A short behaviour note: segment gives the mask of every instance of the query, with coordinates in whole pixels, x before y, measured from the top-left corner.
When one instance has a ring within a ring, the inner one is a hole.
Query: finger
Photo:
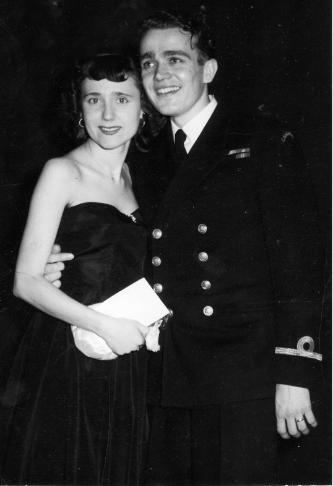
[[[296,416],[292,415],[288,417],[287,417],[286,421],[287,423],[287,427],[289,435],[294,438],[299,438],[301,435],[297,427],[295,417]]]
[[[59,262],[55,263],[50,263],[46,264],[44,274],[52,274],[58,272],[60,272],[64,270],[65,266],[63,262]]]
[[[313,427],[317,427],[318,423],[313,413],[311,408],[309,408],[304,414],[309,425],[311,425]]]
[[[69,261],[73,259],[74,257],[75,256],[71,253],[58,253],[54,254],[52,252],[49,256],[48,261],[48,263],[54,263],[58,262]]]
[[[296,425],[299,431],[304,435],[308,435],[310,431],[307,425],[307,423],[304,417],[300,417],[295,419],[296,423]]]
[[[52,248],[52,253],[59,253],[61,252],[61,248],[59,244],[54,244]]]
[[[57,288],[60,288],[61,286],[61,281],[59,280],[55,280],[57,281],[53,281],[52,284],[54,286]]]
[[[284,439],[290,439],[290,437],[287,431],[285,419],[283,418],[277,418],[277,431],[280,436]]]
[[[46,274],[45,273],[44,278],[51,283],[53,283],[61,278],[61,272],[59,271],[60,272],[55,272]]]

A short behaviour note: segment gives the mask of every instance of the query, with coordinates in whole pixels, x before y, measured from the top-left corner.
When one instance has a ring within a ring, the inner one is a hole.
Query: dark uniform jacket
[[[148,218],[151,214],[151,245],[148,264],[151,282],[173,315],[162,334],[162,352],[152,356],[150,370],[150,401],[167,406],[192,407],[265,397],[273,394],[275,382],[308,387],[319,378],[321,362],[319,339],[322,281],[322,253],[312,193],[300,151],[292,133],[260,123],[255,127],[235,128],[218,106],[186,158],[177,168],[170,124],[163,128],[149,153],[137,158],[132,167],[134,186],[140,205]]]

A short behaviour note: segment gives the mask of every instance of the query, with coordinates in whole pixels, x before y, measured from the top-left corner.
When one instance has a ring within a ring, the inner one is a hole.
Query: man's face
[[[207,84],[206,65],[209,61],[199,64],[199,53],[194,44],[192,48],[190,34],[182,32],[179,28],[168,28],[166,29],[151,29],[142,38],[140,47],[142,80],[146,93],[154,107],[162,114],[170,117],[180,126],[184,125],[209,103]]]

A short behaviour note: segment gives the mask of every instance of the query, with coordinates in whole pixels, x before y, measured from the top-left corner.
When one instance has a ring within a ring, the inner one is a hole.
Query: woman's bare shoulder
[[[80,177],[80,172],[79,165],[75,157],[75,151],[73,151],[60,157],[56,157],[48,160],[45,164],[43,170],[44,177],[45,176],[60,178],[67,178],[72,178],[76,179]]]

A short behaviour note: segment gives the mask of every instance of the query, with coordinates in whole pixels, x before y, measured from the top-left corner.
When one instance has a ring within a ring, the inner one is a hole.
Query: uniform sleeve
[[[269,260],[272,285],[274,293],[275,323],[276,323],[274,364],[276,383],[280,383],[311,388],[321,379],[322,357],[320,346],[320,334],[322,303],[324,258],[322,240],[319,228],[315,200],[308,171],[305,165],[302,152],[293,134],[288,131],[277,136],[270,136],[260,159],[259,186],[264,236]]]

